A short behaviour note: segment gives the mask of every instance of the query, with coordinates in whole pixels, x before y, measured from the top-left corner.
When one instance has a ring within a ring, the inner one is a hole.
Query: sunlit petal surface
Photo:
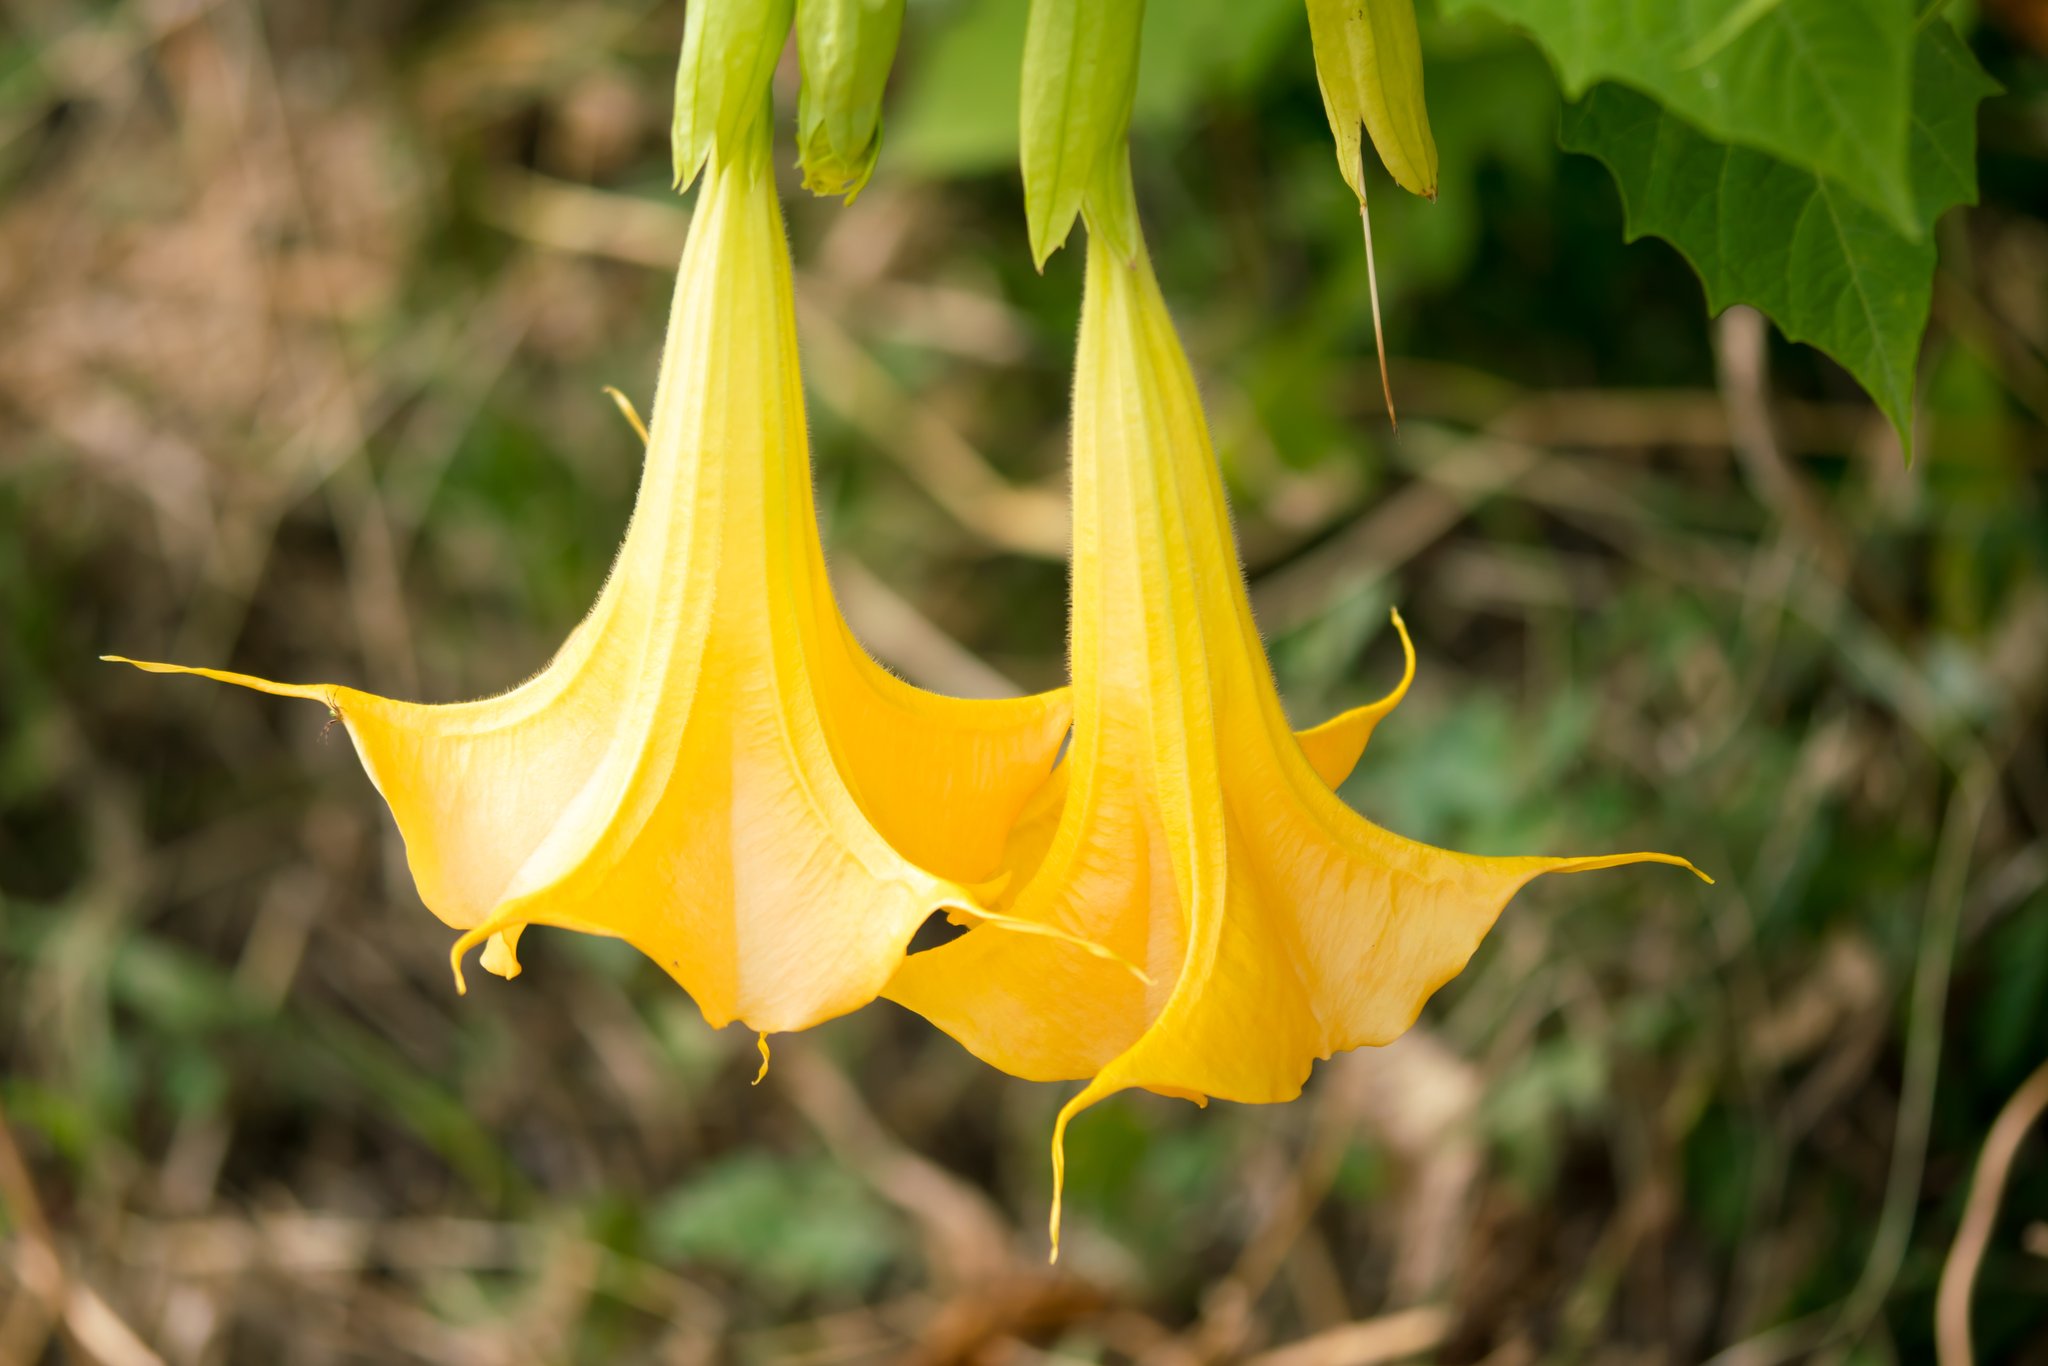
[[[987,703],[929,696],[885,673],[852,637],[833,601],[817,532],[795,339],[790,262],[771,173],[738,161],[708,175],[681,264],[639,496],[621,553],[595,606],[544,670],[514,691],[486,700],[442,707],[401,702],[335,685],[280,685],[238,674],[146,664],[325,703],[346,725],[367,772],[393,810],[422,900],[444,922],[465,930],[455,958],[486,937],[485,967],[513,976],[518,929],[532,923],[626,938],[689,990],[714,1027],[737,1019],[764,1033],[800,1029],[860,1006],[880,991],[923,917],[937,908],[975,909],[966,886],[997,875],[1007,830],[1049,772],[1068,723],[1064,693]]]
[[[1586,858],[1477,858],[1404,840],[1354,813],[1333,793],[1403,690],[1297,737],[1289,727],[1251,615],[1218,471],[1195,386],[1147,259],[1123,263],[1091,233],[1074,405],[1073,734],[1059,792],[1038,797],[1011,842],[1019,872],[1002,909],[1102,945],[1147,969],[1148,984],[1056,941],[978,931],[905,961],[886,994],[931,1019],[986,1061],[1026,1079],[1091,1079],[1061,1112],[1054,1141],[1056,1250],[1063,1130],[1078,1111],[1133,1086],[1190,1099],[1272,1103],[1296,1097],[1315,1059],[1401,1035],[1430,995],[1463,967],[1509,898],[1534,876],[1649,860],[1691,866],[1669,855],[1638,853]]]

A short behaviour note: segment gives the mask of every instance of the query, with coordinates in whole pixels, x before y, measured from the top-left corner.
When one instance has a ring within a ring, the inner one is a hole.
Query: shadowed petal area
[[[1250,611],[1219,475],[1194,382],[1146,257],[1122,261],[1091,232],[1074,404],[1073,738],[1056,811],[1041,794],[1012,843],[1019,881],[1004,910],[1100,945],[1148,969],[1149,984],[1055,942],[975,931],[904,961],[886,995],[929,1018],[986,1061],[1027,1079],[1091,1079],[1061,1112],[1054,1137],[1056,1255],[1063,1134],[1073,1115],[1107,1095],[1134,1086],[1197,1100],[1284,1101],[1297,1095],[1314,1061],[1342,1050],[1388,1042],[1408,1028],[1429,996],[1462,968],[1507,901],[1534,876],[1649,861],[1691,866],[1670,855],[1637,853],[1587,858],[1481,858],[1433,848],[1391,834],[1349,809],[1333,792],[1406,688],[1297,737],[1289,727]]]
[[[1069,722],[1064,693],[989,702],[933,697],[887,674],[854,640],[831,595],[815,518],[786,243],[764,138],[707,176],[681,263],[640,490],[621,552],[596,604],[542,672],[501,697],[449,706],[405,703],[335,685],[283,685],[220,671],[141,664],[325,703],[346,725],[367,772],[393,811],[422,900],[443,921],[464,931],[454,958],[488,937],[485,967],[512,976],[519,927],[536,923],[628,939],[688,989],[714,1027],[736,1019],[763,1033],[800,1029],[858,1007],[880,991],[920,922],[936,907],[978,910],[965,885],[998,874],[1006,831],[1049,772]]]

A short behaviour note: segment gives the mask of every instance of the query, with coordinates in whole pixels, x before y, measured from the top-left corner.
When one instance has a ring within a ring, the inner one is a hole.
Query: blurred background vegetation
[[[1738,311],[1709,322],[1695,278],[1663,243],[1628,244],[1607,172],[1557,150],[1558,93],[1537,50],[1506,29],[1423,21],[1443,192],[1432,206],[1372,182],[1400,438],[1381,412],[1355,211],[1334,167],[1298,4],[1153,0],[1135,125],[1139,193],[1164,281],[1205,387],[1261,619],[1298,719],[1380,694],[1398,671],[1387,605],[1415,626],[1422,674],[1345,794],[1394,830],[1480,852],[1676,848],[1722,879],[1711,889],[1651,868],[1534,888],[1401,1044],[1324,1064],[1297,1105],[1254,1108],[1121,1096],[1075,1127],[1066,1257],[1043,1266],[1049,1122],[1066,1089],[1007,1081],[887,1003],[785,1042],[758,1090],[752,1037],[711,1031],[665,976],[618,945],[536,931],[521,980],[452,992],[445,930],[419,908],[382,804],[316,710],[96,664],[107,649],[446,700],[496,691],[535,671],[593,598],[626,520],[639,450],[599,387],[617,383],[646,406],[687,205],[668,194],[667,121],[682,9],[670,0],[7,0],[0,4],[0,1225],[0,1362],[917,1362],[1618,1363],[1930,1362],[1936,1295],[1987,1130],[2048,1053],[2048,73],[2041,9],[2012,0],[1964,26],[2006,94],[1983,107],[1983,204],[1945,220],[1916,463],[1842,373]],[[848,615],[880,656],[917,682],[960,693],[1062,679],[1065,401],[1080,291],[1076,251],[1031,272],[1013,163],[1022,0],[913,0],[877,179],[850,208],[789,193],[822,513]],[[1978,1361],[2048,1362],[2048,1144],[2036,1135],[2012,1161],[1973,1290]]]

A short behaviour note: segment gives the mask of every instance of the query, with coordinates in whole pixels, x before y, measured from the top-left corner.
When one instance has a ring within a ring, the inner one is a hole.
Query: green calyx
[[[672,130],[675,185],[679,191],[688,188],[714,153],[726,158],[745,154],[757,142],[748,135],[767,129],[770,81],[792,24],[794,0],[692,0],[687,8]]]
[[[1364,198],[1361,126],[1396,182],[1410,192],[1434,200],[1437,191],[1438,157],[1425,106],[1419,38],[1413,0],[1306,0],[1315,65],[1342,175],[1362,203]]]
[[[1123,256],[1133,256],[1137,248],[1135,218],[1119,205],[1111,182],[1119,175],[1135,89],[1144,0],[1032,0],[1023,55],[1020,156],[1031,245],[1037,267],[1064,243],[1085,203]],[[1105,190],[1100,207],[1093,204],[1098,187]]]
[[[821,196],[842,195],[851,203],[873,172],[881,141],[881,102],[901,31],[904,0],[798,0],[795,18],[803,77],[798,113],[798,147],[805,188]]]

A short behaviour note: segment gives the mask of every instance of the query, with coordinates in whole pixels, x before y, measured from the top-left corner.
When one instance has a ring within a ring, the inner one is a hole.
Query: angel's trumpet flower
[[[1064,800],[1019,825],[1012,915],[1098,944],[1150,970],[1148,984],[1052,941],[978,930],[904,961],[885,994],[931,1019],[986,1062],[1027,1079],[1091,1079],[1060,1111],[1054,1135],[1053,1249],[1057,1256],[1063,1133],[1076,1113],[1130,1087],[1193,1099],[1277,1103],[1297,1096],[1314,1060],[1394,1039],[1412,1024],[1426,999],[1463,967],[1508,900],[1534,876],[1645,861],[1690,865],[1670,855],[1637,853],[1581,858],[1482,858],[1433,848],[1391,834],[1350,810],[1334,793],[1396,695],[1298,737],[1289,727],[1249,607],[1221,483],[1193,378],[1143,251],[1127,260],[1091,230],[1073,412],[1072,746],[1063,764]]]
[[[453,951],[459,985],[464,952],[488,937],[485,966],[512,976],[517,929],[537,923],[628,939],[689,990],[714,1027],[737,1018],[763,1033],[804,1028],[864,1004],[882,988],[922,919],[939,906],[974,916],[967,884],[997,873],[1005,834],[1052,766],[1068,723],[1064,694],[978,703],[926,695],[884,672],[854,640],[830,593],[815,517],[793,316],[791,268],[762,129],[735,158],[714,154],[682,258],[640,490],[623,547],[596,605],[544,670],[509,694],[446,707],[400,702],[332,684],[284,685],[233,673],[145,664],[322,702],[347,726],[361,760],[395,816],[422,901],[463,935]]]

